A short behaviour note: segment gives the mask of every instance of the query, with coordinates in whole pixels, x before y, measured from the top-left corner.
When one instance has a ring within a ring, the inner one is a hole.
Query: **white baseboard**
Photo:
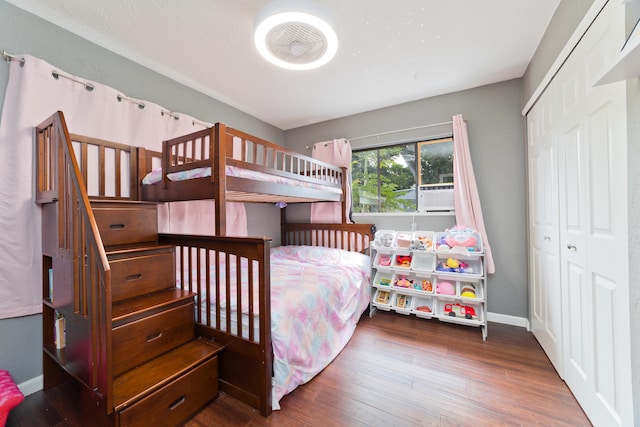
[[[526,328],[529,332],[530,328],[529,321],[527,318],[518,317],[514,316],[495,313],[487,312],[487,321],[493,322],[515,326],[522,327]]]
[[[27,396],[43,389],[43,374],[33,378],[17,385],[21,392],[26,396]]]

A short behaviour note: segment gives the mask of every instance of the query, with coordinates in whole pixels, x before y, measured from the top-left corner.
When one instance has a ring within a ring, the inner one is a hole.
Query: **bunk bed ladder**
[[[82,423],[101,426],[143,426],[157,424],[180,424],[218,394],[218,355],[224,346],[196,335],[195,293],[176,287],[175,246],[158,242],[157,203],[137,201],[136,149],[123,145],[73,136],[73,141],[82,140],[76,153],[62,113],[57,112],[36,128],[36,203],[42,208],[43,294],[43,369],[45,390],[71,380],[79,385]],[[87,194],[87,147],[94,145],[104,163],[105,150],[115,151],[116,195],[105,195],[105,166],[101,163],[91,172],[100,174],[98,194],[90,198]],[[121,189],[120,172],[125,166],[130,168],[129,194],[121,194]],[[65,344],[52,333],[61,318],[66,325]],[[121,157],[127,157],[131,163],[121,162]]]

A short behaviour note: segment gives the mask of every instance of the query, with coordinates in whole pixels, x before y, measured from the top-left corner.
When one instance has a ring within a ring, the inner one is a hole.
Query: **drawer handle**
[[[172,411],[186,401],[186,397],[184,395],[182,396],[168,406],[169,411]]]
[[[149,343],[158,339],[161,338],[163,334],[162,331],[160,331],[156,333],[148,336],[145,340]]]
[[[128,281],[134,281],[139,280],[142,278],[142,274],[134,274],[127,276],[125,280]]]
[[[110,224],[110,226],[109,226],[111,230],[120,230],[125,228],[125,224],[119,223],[121,224]]]

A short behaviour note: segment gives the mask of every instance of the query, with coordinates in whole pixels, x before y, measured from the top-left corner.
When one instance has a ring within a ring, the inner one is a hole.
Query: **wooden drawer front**
[[[112,276],[112,301],[115,302],[141,295],[173,287],[175,287],[174,252],[171,248],[165,252],[120,259],[110,261]]]
[[[216,356],[164,387],[130,407],[125,409],[119,413],[119,425],[123,427],[174,426],[178,425],[218,395],[218,360]]]
[[[113,351],[112,355],[114,376],[117,376],[169,350],[195,338],[194,309],[194,302],[187,304],[114,328],[112,332]]]
[[[119,245],[144,242],[157,241],[157,211],[155,206],[150,207],[142,206],[140,207],[114,207],[94,208],[94,214],[103,242],[104,246]]]

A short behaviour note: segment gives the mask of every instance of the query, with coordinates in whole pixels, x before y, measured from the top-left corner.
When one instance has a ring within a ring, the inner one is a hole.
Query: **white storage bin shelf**
[[[447,239],[448,233],[436,233],[429,231],[419,231],[411,232],[403,231],[381,230],[376,233],[376,239],[372,247],[372,285],[371,314],[377,309],[416,317],[479,327],[482,329],[483,339],[487,338],[486,305],[486,287],[485,264],[482,242],[478,233],[471,235],[463,233],[461,240],[468,238],[477,245],[471,251],[461,246],[447,247],[441,250],[435,250],[439,240]]]

